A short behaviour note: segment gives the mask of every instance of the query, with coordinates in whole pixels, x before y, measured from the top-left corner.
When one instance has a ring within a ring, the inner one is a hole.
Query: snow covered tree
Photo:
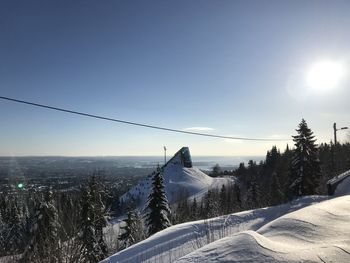
[[[282,189],[278,175],[276,172],[273,172],[272,175],[270,189],[270,204],[274,206],[279,204],[283,202],[284,198],[284,193],[283,195]]]
[[[317,194],[316,188],[317,189],[319,185],[320,176],[321,176],[317,145],[315,144],[316,140],[314,138],[313,132],[308,127],[306,122],[303,118],[296,131],[297,131],[298,135],[292,137],[295,143],[295,147],[291,171],[291,176],[292,182],[290,186],[291,191],[293,196],[299,196]]]
[[[58,228],[59,228],[57,211],[54,205],[52,197],[52,192],[48,190],[45,194],[44,200],[40,202],[36,210],[35,216],[31,228],[31,239],[22,257],[22,262],[47,262],[52,263],[61,262],[61,247],[60,240],[58,234]]]
[[[24,230],[23,227],[23,223],[21,219],[17,201],[14,198],[9,204],[8,210],[8,214],[10,219],[8,223],[8,229],[6,241],[6,245],[11,255],[17,254],[22,251],[23,241],[23,234]]]
[[[235,211],[241,211],[242,209],[241,191],[240,187],[238,183],[239,182],[235,182],[233,187],[234,199],[236,202],[237,203],[235,207],[234,206]]]
[[[202,216],[205,218],[211,218],[219,215],[219,193],[218,189],[209,189],[202,200],[203,206]]]
[[[123,231],[120,235],[118,239],[123,243],[123,248],[126,248],[144,239],[145,238],[143,224],[141,217],[138,211],[134,210],[127,212],[127,217],[124,221],[125,225],[121,227],[122,232]]]
[[[191,220],[195,220],[199,219],[199,215],[197,214],[199,214],[197,202],[196,198],[194,196],[193,201],[191,205],[190,214],[191,212],[190,217]]]
[[[0,255],[4,255],[5,251],[6,251],[5,248],[5,237],[7,233],[7,226],[3,220],[3,218],[1,210],[0,211]]]
[[[171,213],[165,191],[164,189],[162,171],[158,165],[157,171],[153,177],[152,182],[152,189],[148,197],[148,200],[146,208],[147,212],[146,219],[146,224],[148,228],[148,234],[151,235],[170,226],[171,224],[169,218],[170,213]]]
[[[260,194],[259,187],[256,181],[255,180],[251,182],[250,186],[247,191],[247,196],[246,205],[248,209],[254,209],[262,205],[260,204],[259,200]]]
[[[220,209],[219,213],[222,214],[228,214],[229,212],[229,205],[228,194],[225,185],[223,184],[220,191],[219,202],[219,209]]]
[[[103,238],[103,229],[106,225],[106,217],[105,207],[102,201],[102,189],[94,176],[93,176],[86,187],[82,190],[81,209],[81,256],[83,262],[92,262],[90,263],[99,262],[107,256],[107,246]]]

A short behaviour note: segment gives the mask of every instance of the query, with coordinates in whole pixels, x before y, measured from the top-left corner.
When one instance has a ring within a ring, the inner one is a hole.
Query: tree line
[[[333,143],[321,143],[318,147],[314,134],[303,119],[296,130],[297,135],[293,136],[294,145],[291,149],[288,145],[282,153],[275,145],[268,151],[264,160],[258,163],[251,160],[246,164],[241,162],[235,170],[222,172],[219,165],[215,165],[211,174],[215,177],[230,174],[236,178],[235,183],[231,185],[223,185],[221,188],[209,190],[205,196],[200,200],[193,199],[189,200],[185,198],[173,207],[173,219],[178,223],[212,217],[241,211],[251,209],[281,204],[305,195],[327,195],[327,181],[336,175],[350,169],[350,144],[348,143],[334,145]]]
[[[210,189],[201,199],[189,198],[188,193],[180,191],[178,201],[170,207],[164,189],[162,168],[158,167],[152,178],[152,188],[149,194],[147,204],[144,210],[138,211],[135,206],[125,207],[127,216],[122,224],[116,240],[117,246],[112,248],[107,244],[104,230],[107,224],[112,206],[116,210],[121,209],[117,201],[113,199],[103,184],[96,176],[92,176],[89,181],[76,192],[60,192],[48,190],[44,192],[18,192],[18,195],[0,195],[0,256],[7,256],[11,262],[98,262],[117,250],[123,249],[142,240],[151,235],[174,224],[201,219],[209,218],[255,208],[277,205],[305,195],[326,194],[326,182],[333,176],[350,168],[350,144],[328,144],[324,143],[317,146],[315,137],[304,119],[302,120],[293,137],[294,145],[291,149],[287,144],[286,148],[282,153],[275,145],[267,152],[265,160],[258,163],[251,160],[246,164],[242,163],[231,173],[234,179],[232,184],[224,185],[216,189]],[[217,165],[215,169],[219,171]]]

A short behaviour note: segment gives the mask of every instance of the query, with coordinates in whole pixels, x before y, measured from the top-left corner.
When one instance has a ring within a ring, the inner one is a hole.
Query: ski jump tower
[[[164,167],[172,165],[179,165],[179,164],[186,168],[192,168],[192,162],[190,152],[188,147],[182,147],[164,166]]]

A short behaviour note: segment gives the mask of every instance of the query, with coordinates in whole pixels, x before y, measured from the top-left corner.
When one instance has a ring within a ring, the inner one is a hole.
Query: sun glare
[[[320,62],[313,64],[307,74],[307,85],[312,88],[316,90],[330,90],[336,87],[339,83],[344,74],[344,69],[341,63],[336,62],[332,61],[320,61]]]

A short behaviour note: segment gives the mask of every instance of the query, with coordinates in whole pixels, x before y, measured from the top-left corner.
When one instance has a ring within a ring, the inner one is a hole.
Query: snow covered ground
[[[338,187],[334,198],[318,196],[307,196],[283,205],[247,211],[211,219],[185,223],[173,226],[154,235],[147,239],[124,250],[104,260],[103,263],[150,262],[176,262],[180,263],[199,262],[345,262],[350,262],[350,178],[346,178]]]
[[[285,215],[269,222],[255,231],[251,229],[250,230],[242,231],[212,243],[193,252],[176,261],[177,263],[198,262],[345,262],[350,262],[350,196],[348,195],[321,202]]]
[[[185,197],[179,195],[185,195],[191,198],[195,197],[199,198],[211,188],[220,188],[224,184],[226,185],[234,182],[232,178],[213,178],[207,175],[195,167],[190,168],[186,168],[179,164],[170,164],[165,167],[163,173],[165,190],[167,195],[168,201],[172,203],[176,202],[179,197]],[[150,177],[142,181],[132,188],[125,194],[121,198],[124,202],[132,198],[140,200],[140,209],[143,209],[148,197],[151,188],[152,178]]]

